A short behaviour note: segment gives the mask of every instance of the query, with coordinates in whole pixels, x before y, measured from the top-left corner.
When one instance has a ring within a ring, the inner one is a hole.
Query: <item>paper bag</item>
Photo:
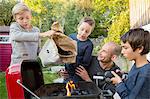
[[[39,56],[41,60],[43,66],[53,63],[57,62],[57,60],[58,62],[60,57],[59,56],[57,47],[53,39],[47,39],[47,40],[41,50],[39,54]]]

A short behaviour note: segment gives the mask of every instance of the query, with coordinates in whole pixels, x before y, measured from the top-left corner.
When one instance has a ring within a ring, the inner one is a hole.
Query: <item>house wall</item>
[[[130,28],[142,27],[143,28],[146,30],[148,30],[150,33],[150,0],[129,0],[130,12]],[[150,51],[148,55],[147,54],[147,58],[150,62]]]
[[[141,27],[142,26],[150,23],[150,0],[129,0],[130,12],[130,27],[132,28]]]

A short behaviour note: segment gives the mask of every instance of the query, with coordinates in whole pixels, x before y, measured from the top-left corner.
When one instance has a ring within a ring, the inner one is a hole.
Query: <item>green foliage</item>
[[[0,10],[1,8],[0,13],[0,25],[4,25],[9,26],[12,21],[13,21],[13,17],[11,13],[11,10],[16,3],[16,0],[11,0],[7,1],[5,0],[1,0],[0,5]]]
[[[123,11],[129,10],[129,6],[128,8],[129,1],[127,0],[93,0],[93,9],[94,9],[92,13],[92,16],[95,18],[96,22],[96,26],[94,31],[94,35],[102,35],[106,37],[106,36],[109,37],[109,35],[107,35],[107,31],[110,31],[110,29],[114,24],[113,22],[119,18],[117,17],[121,15],[120,13]],[[128,16],[127,13],[126,15]],[[120,21],[122,21],[121,19]],[[129,26],[129,23],[128,24]]]
[[[113,41],[117,43],[120,43],[120,37],[121,35],[129,30],[129,25],[130,27],[129,22],[129,1],[127,0],[111,0],[109,1],[110,5],[107,7],[109,8],[111,12],[110,11],[111,21],[110,19],[111,23],[110,27],[108,27],[108,35],[106,39],[104,41],[105,43],[111,41]]]
[[[99,24],[99,23],[102,18],[103,14],[99,15],[101,14],[97,13],[101,10],[99,8],[98,11],[96,7],[93,6],[95,5],[92,1],[92,0],[68,0],[71,1],[67,4],[69,4],[66,10],[66,13],[64,19],[65,17],[65,25],[64,23],[65,32],[67,35],[74,32],[77,32],[77,26],[79,22],[81,19],[82,18],[85,16],[91,16],[95,19],[96,23],[96,26],[93,32],[90,36],[90,37],[95,38],[101,35],[102,35],[106,36],[107,31],[105,26],[102,26],[102,24]],[[102,20],[101,22],[103,22]],[[73,2],[75,3],[72,3]],[[104,17],[103,18],[104,20]]]
[[[109,29],[108,36],[104,41],[105,43],[111,41],[113,41],[117,43],[120,43],[120,36],[129,30],[129,25],[130,27],[129,22],[129,10],[121,12],[119,16],[116,17],[115,21],[114,21]]]
[[[119,16],[123,15],[123,19],[125,17],[126,19],[119,20],[120,24],[122,24],[122,23],[129,19],[124,16],[127,15],[128,17],[126,10],[130,8],[128,8],[129,1],[127,0],[24,0],[24,1],[32,10],[33,18],[32,22],[33,24],[41,29],[41,31],[46,31],[50,29],[51,25],[55,20],[59,21],[64,28],[66,34],[68,35],[71,33],[76,32],[77,27],[78,23],[83,16],[92,16],[95,20],[96,22],[96,26],[93,32],[90,37],[94,37],[95,38],[102,35],[106,37],[109,30],[109,33],[108,38],[114,29],[117,33],[120,32],[125,32],[117,29],[116,25],[114,24],[119,24],[115,21],[119,19]],[[1,12],[5,12],[1,18],[2,19],[5,20],[5,24],[9,25],[11,23],[7,20],[12,20],[12,17],[6,17],[8,18],[5,17],[11,15],[11,9],[15,2],[15,0],[12,0],[8,2],[4,2],[4,3],[0,5],[4,5],[8,7],[4,7],[0,9],[4,9],[0,11]],[[1,20],[0,19],[0,24],[4,24],[4,22]],[[9,15],[5,13],[9,11]],[[107,39],[106,42],[112,39]],[[8,9],[7,10],[6,12],[4,8]],[[13,1],[13,3],[10,7],[10,5]],[[117,38],[119,38],[119,33],[118,36]],[[122,22],[120,22],[120,21],[124,21]],[[116,41],[119,42],[119,40]],[[6,0],[1,0],[4,1]]]
[[[68,34],[72,33],[76,32],[77,28],[77,26],[80,20],[84,15],[83,11],[75,7],[78,7],[74,4],[70,5],[68,5],[68,8],[66,12],[65,18],[65,22],[64,26],[65,30],[65,34],[70,35]]]
[[[101,19],[101,21],[99,23],[101,27],[107,28],[107,32],[108,30],[107,36],[104,40],[104,42],[94,48],[94,54],[98,54],[97,53],[103,44],[107,42],[112,41],[119,43],[120,43],[120,36],[124,33],[128,31],[130,26],[129,23],[129,1],[127,0],[95,0],[94,3],[94,7],[98,10],[94,10],[93,16],[97,18],[95,19]]]
[[[42,31],[46,31],[49,30],[51,25],[55,20],[59,21],[64,28],[66,34],[69,35],[71,33],[76,32],[76,30],[78,23],[83,16],[86,16],[91,14],[92,10],[92,8],[87,6],[87,2],[86,0],[82,0],[82,4],[77,2],[74,0],[35,0],[24,0],[27,5],[33,10],[33,24],[39,27]],[[85,6],[84,4],[85,2]],[[89,2],[88,4],[90,4]],[[90,0],[89,1],[90,3]]]
[[[53,80],[58,78],[60,76],[56,73],[52,73],[48,70],[46,71],[45,69],[43,72],[44,83],[47,84],[53,83]]]
[[[32,24],[39,27],[41,29],[39,30],[45,31],[49,30],[52,23],[50,17],[51,19],[52,14],[50,13],[52,9],[51,3],[47,0],[24,0],[24,2],[28,5],[26,6],[30,6],[29,7],[32,11],[33,18],[32,20]]]

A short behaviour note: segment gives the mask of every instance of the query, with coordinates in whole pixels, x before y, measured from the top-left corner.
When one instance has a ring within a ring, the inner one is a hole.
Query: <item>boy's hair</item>
[[[16,14],[20,14],[24,12],[24,11],[28,11],[31,12],[31,10],[23,3],[17,3],[13,8],[12,10],[12,14],[15,19]]]
[[[92,25],[92,32],[95,26],[95,20],[92,18],[88,16],[83,18],[82,18],[78,25],[78,27],[84,22],[88,23],[91,27]]]
[[[139,54],[143,55],[148,53],[150,49],[150,33],[149,32],[144,30],[145,29],[139,28],[135,28],[137,29],[132,29],[130,30],[121,37],[122,42],[124,43],[128,42],[131,46],[134,52],[137,48],[141,48],[143,45],[143,51]]]

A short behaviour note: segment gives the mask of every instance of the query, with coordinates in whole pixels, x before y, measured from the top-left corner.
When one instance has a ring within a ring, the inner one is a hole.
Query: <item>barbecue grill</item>
[[[66,94],[65,87],[66,84],[62,83],[60,83],[44,84],[44,83],[42,71],[40,64],[37,61],[33,60],[25,60],[20,64],[16,64],[8,67],[6,71],[6,83],[8,95],[8,99],[69,99],[67,98],[76,99],[104,99],[106,98],[102,97],[101,91],[94,82],[80,82],[74,84],[81,90],[84,90],[88,92],[88,94],[81,95],[77,95],[67,96],[62,94]]]

